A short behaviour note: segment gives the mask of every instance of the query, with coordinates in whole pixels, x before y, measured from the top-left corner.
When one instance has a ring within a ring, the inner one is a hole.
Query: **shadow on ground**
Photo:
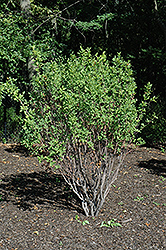
[[[156,149],[160,149],[158,150],[164,149],[165,151],[166,147],[166,143],[151,143],[153,142],[149,143],[151,142],[147,142],[144,144],[139,146],[142,147],[151,148]]]
[[[39,204],[51,205],[51,204],[57,208],[64,209],[75,210],[82,213],[81,206],[80,202],[77,197],[70,188],[64,181],[60,175],[55,174],[51,173],[47,173],[45,170],[41,172],[36,172],[25,174],[23,173],[15,175],[8,176],[2,179],[0,185],[0,201],[8,201],[6,202],[12,201],[14,204],[23,209],[30,209],[34,207],[34,205]]]
[[[161,175],[166,177],[166,161],[164,160],[162,160],[152,159],[148,161],[143,161],[139,162],[139,167],[143,168],[148,169],[152,172],[151,173],[161,176]]]
[[[23,146],[19,144],[11,144],[10,147],[5,149],[5,151],[7,151],[9,153],[20,153],[20,156],[27,156],[31,155],[30,151],[26,148]]]

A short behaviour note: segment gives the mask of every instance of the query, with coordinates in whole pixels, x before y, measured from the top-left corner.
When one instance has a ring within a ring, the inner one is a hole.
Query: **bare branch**
[[[54,18],[58,18],[59,15],[63,12],[67,10],[77,4],[83,1],[84,0],[79,0],[74,3],[65,8],[61,11],[60,11],[57,13],[53,15],[52,15],[44,21],[37,27],[35,28],[37,29],[33,30],[32,35],[43,25],[50,20]]]

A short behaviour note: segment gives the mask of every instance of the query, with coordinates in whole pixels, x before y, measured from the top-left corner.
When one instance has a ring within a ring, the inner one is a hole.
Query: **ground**
[[[166,154],[163,150],[155,148],[141,147],[127,155],[118,177],[111,189],[98,217],[93,218],[84,216],[79,202],[63,181],[60,176],[47,171],[38,163],[37,158],[27,155],[24,149],[18,146],[10,144],[0,144],[0,249],[5,250],[31,250],[29,249],[44,250],[68,249],[75,250],[109,249],[122,250],[128,249],[135,250],[159,250],[166,249]],[[113,225],[113,220],[110,227],[100,227],[103,221],[107,222],[114,219],[114,223],[120,223]]]

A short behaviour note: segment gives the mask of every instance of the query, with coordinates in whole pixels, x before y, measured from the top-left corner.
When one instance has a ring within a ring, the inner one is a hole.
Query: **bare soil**
[[[166,153],[162,152],[159,148],[140,147],[133,152],[127,155],[125,161],[117,179],[112,187],[104,205],[98,217],[92,218],[84,215],[79,201],[59,175],[45,170],[38,162],[37,158],[28,155],[24,148],[13,144],[0,144],[0,249],[5,250],[28,250],[32,249],[41,250],[52,250],[61,249],[82,250],[103,249],[122,250],[126,249],[139,250],[159,250],[166,249]],[[113,225],[109,227],[100,227],[103,221],[107,222],[113,220],[122,226]],[[90,223],[83,225],[86,220]]]

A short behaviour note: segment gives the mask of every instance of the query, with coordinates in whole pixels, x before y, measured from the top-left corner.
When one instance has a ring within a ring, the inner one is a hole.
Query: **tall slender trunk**
[[[22,11],[24,12],[26,20],[27,19],[29,19],[31,15],[31,4],[30,0],[20,0],[20,6]],[[32,79],[36,72],[34,63],[34,59],[33,57],[29,57],[27,61],[28,74],[29,80],[33,80]]]
[[[20,0],[20,6],[22,11],[24,12],[28,15],[30,15],[31,7],[31,5],[30,0]]]

